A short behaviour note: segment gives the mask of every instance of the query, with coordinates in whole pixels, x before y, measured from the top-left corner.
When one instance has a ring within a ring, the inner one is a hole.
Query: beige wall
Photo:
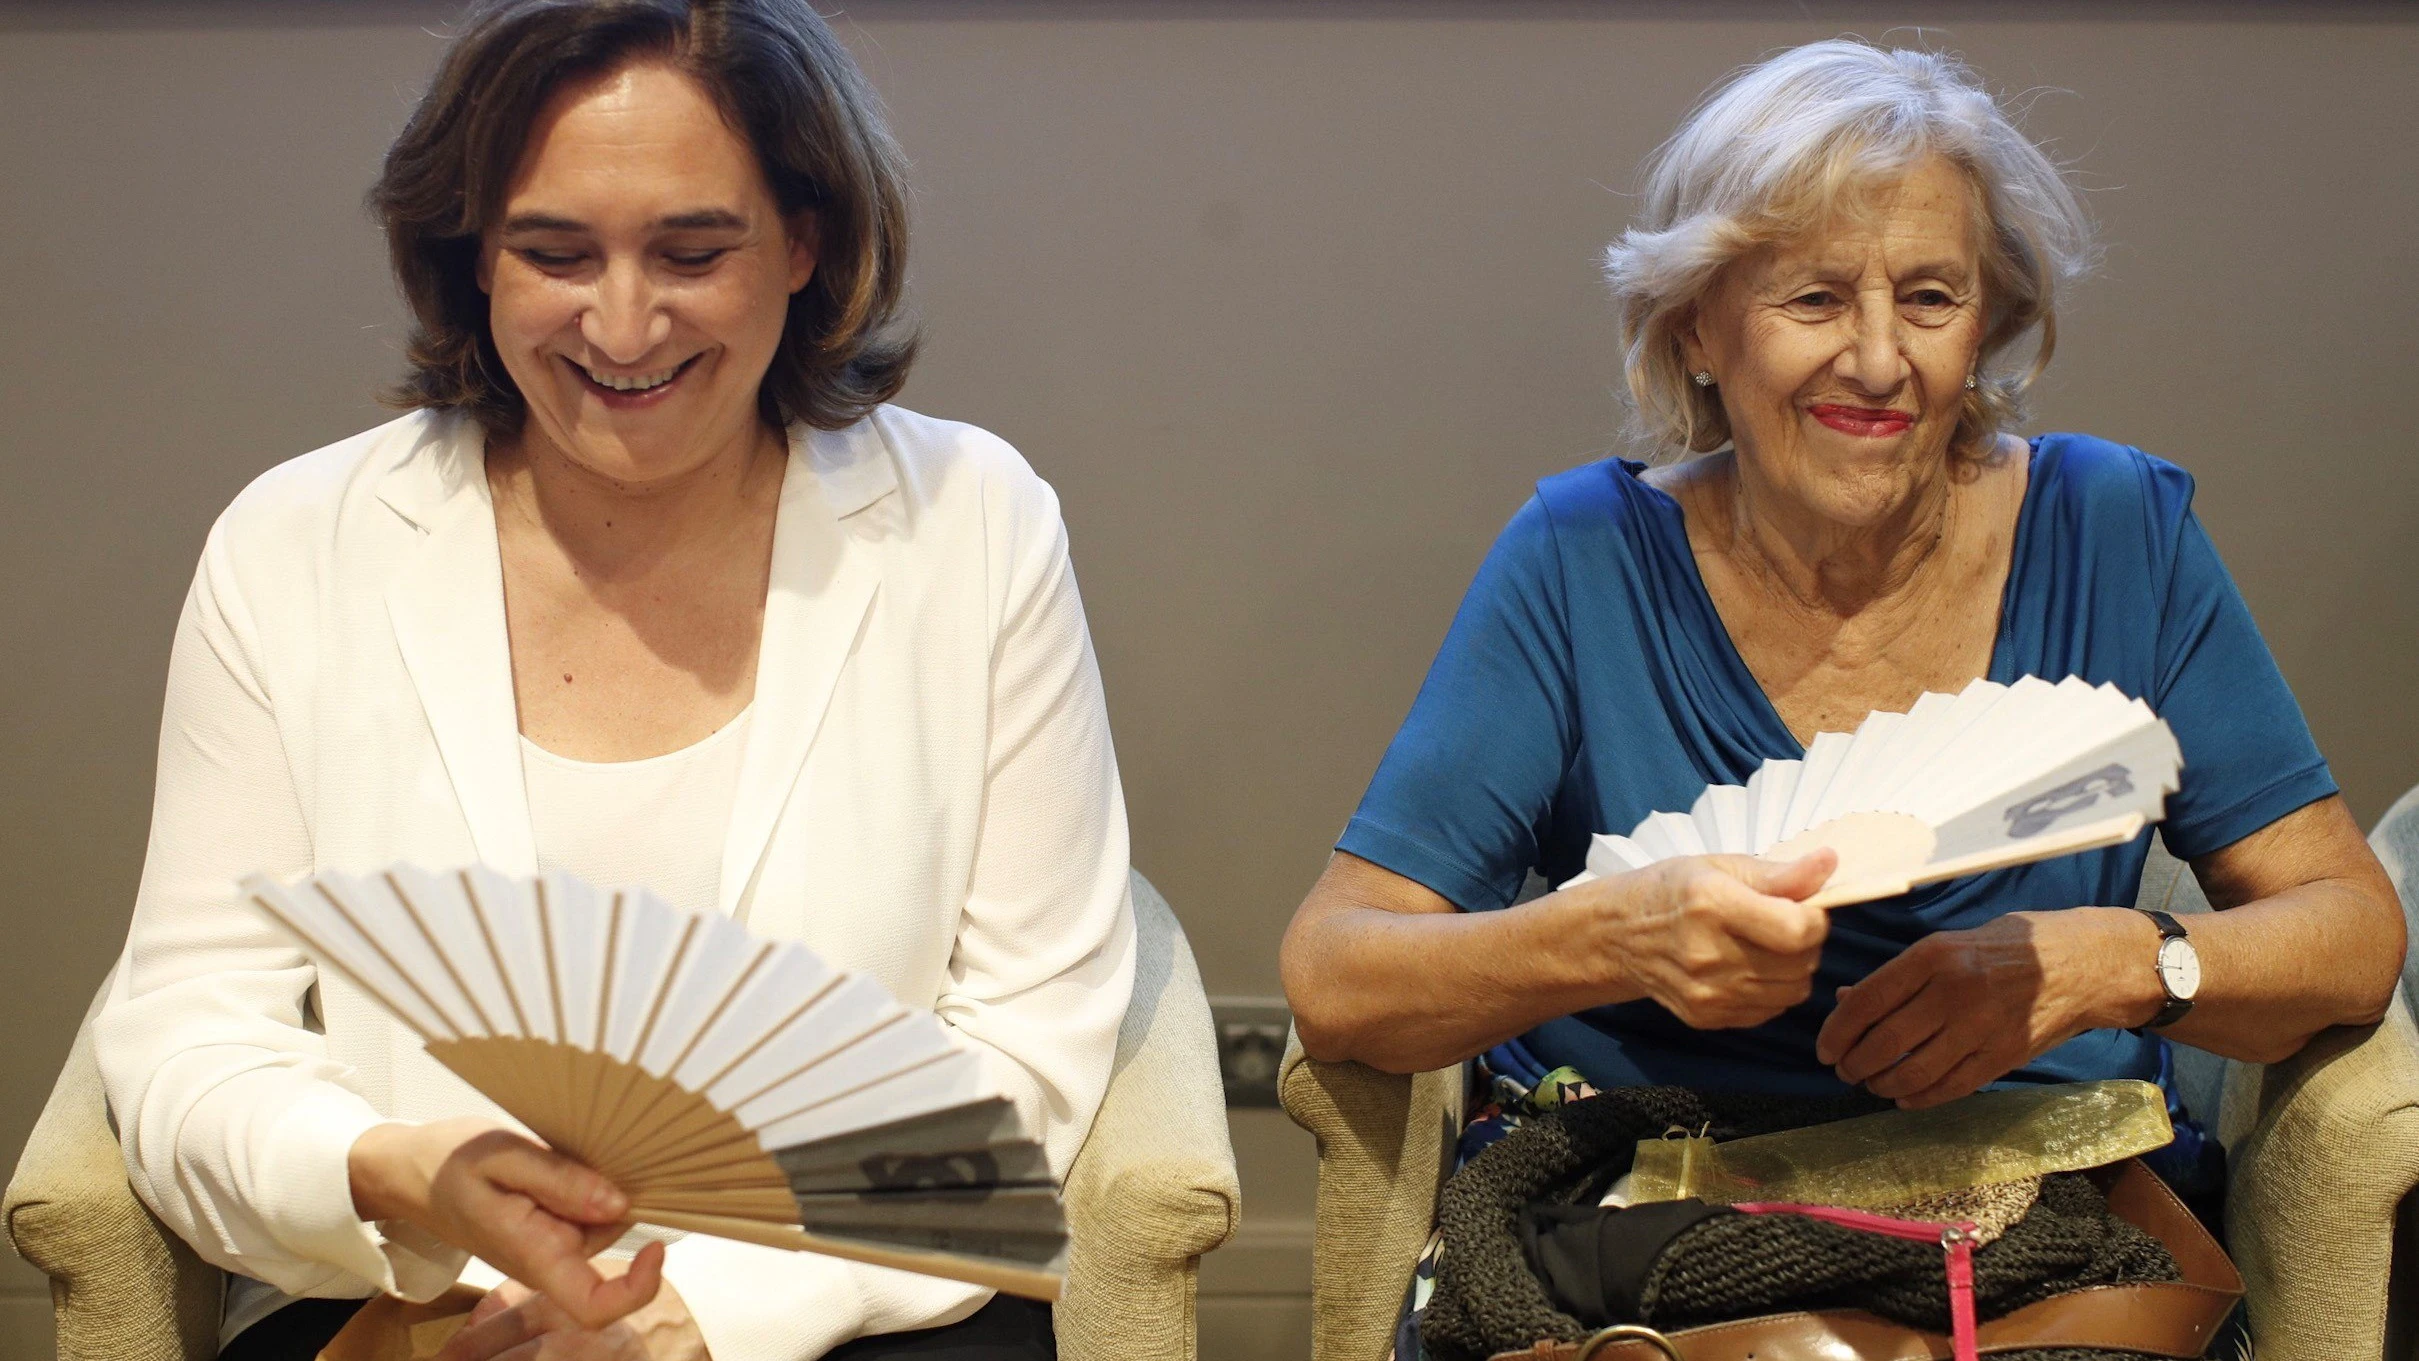
[[[2195,7],[1969,6],[987,3],[855,1],[844,29],[891,102],[919,184],[916,279],[931,343],[905,401],[1013,439],[1063,494],[1119,737],[1141,864],[1180,909],[1214,991],[1274,992],[1274,941],[1402,713],[1476,559],[1535,477],[1612,448],[1611,336],[1592,257],[1622,222],[1632,167],[1710,79],[1778,44],[1920,22],[2006,88],[2038,91],[2031,124],[2081,167],[2111,244],[2107,271],[2077,300],[2038,423],[2135,441],[2198,472],[2208,520],[2364,819],[2419,777],[2419,453],[2411,436],[2419,288],[2410,245],[2419,202],[2419,24],[2399,12],[2310,5]],[[367,393],[393,371],[397,314],[358,198],[434,55],[446,5],[397,3],[0,4],[0,622],[9,660],[0,677],[0,850],[9,873],[0,968],[11,1042],[0,1053],[0,1155],[19,1147],[87,995],[119,942],[138,873],[168,632],[202,534],[217,509],[259,469],[378,419]],[[1278,1354],[1299,1343],[1299,1301],[1248,1299],[1296,1289],[1306,1150],[1261,1112],[1243,1116],[1261,1264],[1227,1272],[1208,1314],[1235,1354]],[[38,1283],[18,1264],[0,1272],[0,1337],[39,1345]]]

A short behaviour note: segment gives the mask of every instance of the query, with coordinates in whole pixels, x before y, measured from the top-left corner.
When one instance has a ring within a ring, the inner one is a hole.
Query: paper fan
[[[2107,685],[2026,677],[2009,686],[1978,679],[1956,695],[1927,693],[1906,713],[1874,712],[1852,733],[1819,733],[1801,760],[1769,760],[1743,785],[1708,786],[1688,813],[1651,813],[1626,836],[1596,835],[1584,872],[1564,887],[1683,855],[1738,852],[1786,860],[1827,845],[1839,853],[1839,866],[1811,904],[1829,907],[1895,896],[1917,885],[2126,842],[2161,815],[2165,795],[2177,790],[2181,756],[2170,729],[2145,704]]]
[[[517,883],[483,867],[437,874],[399,866],[367,878],[325,873],[289,888],[255,875],[241,886],[252,900],[422,1037],[430,1054],[555,1148],[607,1175],[629,1195],[633,1220],[952,1278],[1043,1300],[1058,1297],[1067,1239],[1061,1203],[1041,1146],[1021,1130],[1013,1104],[986,1088],[978,1056],[958,1046],[933,1012],[903,1006],[874,980],[834,970],[801,944],[760,939],[725,917],[685,913],[642,891],[602,891],[562,874]]]

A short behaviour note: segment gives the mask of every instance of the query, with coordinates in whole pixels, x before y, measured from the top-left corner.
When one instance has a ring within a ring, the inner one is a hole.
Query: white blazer
[[[115,990],[96,1024],[97,1052],[134,1189],[206,1259],[299,1295],[432,1297],[456,1278],[465,1257],[404,1225],[365,1225],[353,1214],[345,1158],[371,1124],[493,1110],[362,994],[313,964],[232,887],[254,869],[285,878],[407,861],[434,868],[482,861],[516,877],[537,871],[522,773],[495,525],[476,425],[423,412],[273,468],[236,499],[209,535],[172,650],[148,857]],[[887,407],[842,432],[794,431],[777,517],[753,715],[722,861],[720,906],[761,934],[797,940],[938,1014],[983,1053],[1064,1174],[1101,1101],[1133,971],[1127,827],[1104,703],[1054,495],[1009,446],[980,430]],[[947,1323],[979,1306],[985,1291],[901,1273],[693,1235],[672,1245],[667,1266],[719,1361],[812,1358],[851,1336]]]

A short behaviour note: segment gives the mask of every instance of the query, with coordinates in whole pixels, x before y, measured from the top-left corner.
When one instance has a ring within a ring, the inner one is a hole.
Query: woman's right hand
[[[1357,1060],[1388,1072],[1418,1073],[1453,1064],[1550,1020],[1609,1005],[1652,998],[1692,1027],[1711,1029],[1758,1024],[1808,996],[1828,924],[1824,911],[1803,904],[1835,870],[1836,856],[1827,849],[1786,864],[1729,855],[1678,859],[1561,890],[1505,911],[1463,912],[1433,889],[1339,849],[1296,913],[1281,950],[1280,966],[1302,1050],[1314,1060]]]
[[[493,1121],[471,1117],[419,1124],[392,1123],[374,1126],[355,1141],[347,1159],[355,1211],[365,1221],[398,1220],[411,1223],[547,1296],[586,1329],[600,1328],[651,1301],[661,1283],[662,1244],[650,1243],[638,1253],[625,1274],[607,1279],[588,1259],[621,1236],[629,1199],[603,1175]]]
[[[1741,855],[1683,857],[1563,890],[1591,927],[1587,940],[1606,962],[1608,975],[1625,976],[1634,992],[1656,1001],[1693,1029],[1723,1029],[1758,1025],[1808,997],[1828,925],[1827,912],[1801,901],[1819,890],[1837,865],[1834,852],[1823,849],[1794,861],[1777,863]]]

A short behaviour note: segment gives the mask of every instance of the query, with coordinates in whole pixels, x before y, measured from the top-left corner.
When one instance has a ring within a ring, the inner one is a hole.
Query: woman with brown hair
[[[150,849],[127,947],[96,1041],[134,1188],[165,1222],[231,1276],[221,1336],[226,1357],[312,1356],[367,1294],[432,1298],[461,1280],[490,1289],[447,1357],[785,1358],[884,1354],[882,1335],[926,1328],[918,1355],[1050,1356],[1048,1310],[951,1283],[704,1237],[620,1244],[621,1192],[513,1129],[359,992],[314,964],[233,891],[238,876],[471,863],[648,886],[676,905],[798,941],[944,1018],[1065,1171],[1100,1101],[1133,973],[1125,816],[1101,693],[1054,496],[1011,449],[983,432],[890,407],[914,349],[899,320],[906,234],[899,158],[862,77],[803,0],[500,0],[477,9],[394,148],[374,195],[415,322],[402,419],[275,468],[241,495],[210,534],[172,656]]]

